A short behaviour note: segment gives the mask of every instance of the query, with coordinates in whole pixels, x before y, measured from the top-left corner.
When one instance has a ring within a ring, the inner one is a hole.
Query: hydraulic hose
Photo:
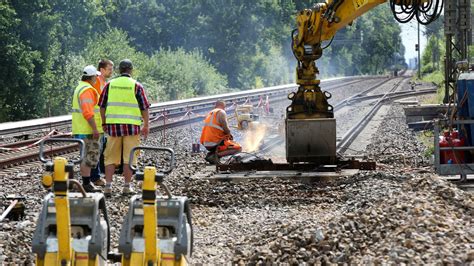
[[[444,0],[431,0],[427,1],[423,0],[390,0],[390,7],[395,18],[398,22],[402,23],[406,23],[410,21],[414,16],[420,24],[425,25],[429,24],[438,18],[443,10]]]

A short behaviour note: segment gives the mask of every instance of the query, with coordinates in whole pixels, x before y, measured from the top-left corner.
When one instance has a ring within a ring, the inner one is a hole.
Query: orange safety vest
[[[225,139],[226,135],[224,134],[224,130],[222,126],[217,119],[217,113],[222,110],[217,108],[210,112],[204,120],[204,126],[202,132],[200,141],[203,146],[209,147],[213,147],[219,145],[221,141]]]
[[[100,95],[101,95],[103,88],[104,87],[106,83],[105,79],[101,76],[97,76],[96,82],[93,86],[99,94]]]

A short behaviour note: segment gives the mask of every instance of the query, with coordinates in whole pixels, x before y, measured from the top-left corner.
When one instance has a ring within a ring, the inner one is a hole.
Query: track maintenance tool
[[[246,131],[245,130],[249,129],[250,125],[253,123],[258,123],[259,117],[259,115],[254,112],[254,109],[252,105],[237,105],[235,109],[235,115],[237,122],[237,129]]]
[[[119,252],[123,254],[122,265],[187,265],[187,259],[192,254],[193,236],[190,205],[187,197],[173,196],[167,186],[163,183],[164,177],[170,173],[175,167],[175,155],[173,150],[169,148],[139,146],[133,148],[130,155],[130,162],[133,162],[136,150],[152,150],[170,154],[168,168],[157,171],[156,166],[146,166],[143,172],[139,171],[130,163],[131,168],[136,171],[135,179],[142,182],[142,195],[135,195],[130,200],[130,207],[123,223],[119,241]],[[157,185],[164,189],[166,196],[156,196]]]
[[[47,194],[43,201],[43,207],[38,219],[32,242],[32,249],[36,256],[36,265],[107,265],[107,255],[110,245],[110,237],[109,226],[104,197],[102,193],[86,193],[82,186],[74,177],[74,164],[80,163],[84,157],[85,150],[84,141],[77,139],[48,138],[40,142],[40,160],[46,165],[42,180],[42,184],[53,192]],[[52,161],[44,158],[44,146],[45,142],[71,142],[79,144],[80,150],[80,158],[71,162],[62,157],[56,157]],[[76,186],[81,193],[69,192],[70,185]]]

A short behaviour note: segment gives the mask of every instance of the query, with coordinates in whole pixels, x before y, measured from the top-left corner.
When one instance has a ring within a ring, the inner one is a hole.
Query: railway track
[[[358,121],[354,121],[354,126],[346,132],[340,140],[338,140],[336,146],[338,154],[343,154],[347,149],[363,130],[381,107],[388,102],[399,99],[427,94],[436,93],[436,89],[427,89],[415,91],[397,91],[397,90],[406,78],[401,78],[387,93],[368,95],[370,93],[384,85],[392,79],[387,79],[377,83],[365,90],[341,101],[334,105],[334,112],[340,111],[344,107],[354,105],[354,104],[369,101],[374,102],[368,112]],[[274,148],[284,143],[284,139],[275,137],[267,143],[265,143],[260,147],[259,152],[264,153],[268,153]]]
[[[271,99],[280,98],[290,92],[297,88],[296,83],[265,88],[242,91],[211,96],[157,103],[151,105],[150,110],[151,119],[155,118],[162,115],[171,118],[185,114],[187,112],[197,112],[204,109],[212,108],[216,100],[222,99],[230,103],[241,103],[247,101],[252,102],[259,101],[261,97],[267,96]],[[0,124],[0,135],[3,139],[7,138],[22,137],[30,134],[39,133],[41,134],[47,131],[58,128],[70,127],[71,121],[71,115],[60,116],[23,121],[4,123]],[[380,78],[376,76],[360,77],[357,76],[353,77],[337,78],[322,80],[321,82],[322,86],[330,88],[350,85],[354,83],[369,79]]]
[[[187,125],[202,121],[202,115],[210,109],[210,106],[205,106],[200,102],[198,107],[194,106],[191,110],[188,104],[186,108],[181,108],[181,112],[168,110],[168,115],[159,117],[155,115],[155,120],[150,129],[151,133]],[[384,102],[390,100],[433,92],[432,90],[426,91],[404,92],[393,92],[393,88],[389,93],[384,94],[366,95],[370,92],[380,87],[391,79],[384,79],[362,92],[348,98],[335,105],[336,111],[345,106],[351,105],[352,103],[382,98],[379,102]],[[33,162],[38,160],[39,148],[33,147],[17,152],[3,152],[0,161],[0,169],[6,169],[10,167],[17,166],[27,163]],[[358,122],[358,127],[350,130],[338,144],[338,152],[344,152],[344,148],[351,143],[362,129],[367,122]],[[77,150],[77,145],[56,145],[52,147],[46,152],[46,156],[54,156],[73,152]],[[329,85],[324,89],[331,90],[360,82],[363,80],[357,79],[347,81],[339,84]],[[13,148],[31,144],[39,139],[35,139],[22,141],[3,145],[1,147],[6,147]],[[270,151],[275,146],[281,145],[284,140],[279,140],[265,144],[264,152]],[[270,99],[274,102],[282,101],[282,99],[286,99],[286,92],[281,94]],[[249,100],[242,97],[236,104],[240,104]],[[58,134],[51,137],[58,137],[71,136],[67,134]],[[371,120],[368,116],[366,121]],[[373,115],[377,111],[372,111]],[[380,108],[375,105],[374,108]],[[174,121],[171,119],[178,119]]]
[[[337,143],[336,146],[338,154],[343,154],[364,129],[379,110],[383,105],[394,100],[427,94],[436,93],[436,88],[416,91],[401,91],[397,92],[397,90],[400,86],[403,81],[404,80],[400,80],[387,92],[383,94],[379,94],[362,96],[354,98],[350,101],[346,101],[340,105],[350,105],[352,100],[352,103],[366,101],[372,101],[371,107],[359,121],[355,122],[353,127],[349,129]]]
[[[296,85],[285,85],[268,88],[227,94],[186,100],[174,101],[165,103],[155,104],[151,107],[150,116],[151,125],[150,132],[156,132],[164,130],[183,126],[201,121],[206,112],[213,108],[216,99],[222,99],[233,104],[228,110],[233,111],[233,106],[250,102],[262,101],[263,97],[267,97],[270,102],[275,103],[287,100],[287,94],[295,89]],[[41,138],[35,138],[26,140],[0,145],[0,154],[2,154],[0,161],[0,169],[6,169],[10,167],[17,166],[27,163],[33,162],[38,160],[39,148],[27,146],[40,142]],[[12,131],[10,123],[5,123],[9,125],[0,125],[0,133],[9,134],[16,132],[23,136],[29,131],[36,133],[40,130],[50,129],[54,126],[60,127],[64,127],[71,121],[63,117],[44,118],[43,124],[39,124],[39,120],[31,120],[29,125],[26,121],[17,122],[19,127]],[[368,78],[353,77],[352,78],[324,80],[322,83],[328,91],[366,81]],[[77,150],[77,145],[56,145],[47,151],[46,156],[55,156],[69,153]],[[71,137],[70,132],[51,135],[52,138],[65,137]],[[21,147],[28,147],[28,148],[18,150]],[[370,79],[374,79],[378,77],[367,77]],[[30,131],[34,126],[36,130]],[[53,120],[52,124],[49,119]],[[382,82],[386,82],[385,78]]]
[[[392,100],[390,94],[395,94],[400,85],[405,79],[400,79],[389,91],[378,97],[373,98],[372,96],[376,96],[377,95],[364,96],[360,95],[359,98],[354,98],[352,101],[356,99],[358,102],[362,101],[366,101],[372,99],[376,99],[376,101],[369,110],[360,120],[355,123],[353,127],[346,132],[341,139],[336,145],[337,152],[340,154],[344,153],[350,145],[359,135],[362,131],[367,125],[380,108],[386,101]],[[347,106],[348,102],[345,101]],[[435,92],[436,90],[429,92]]]

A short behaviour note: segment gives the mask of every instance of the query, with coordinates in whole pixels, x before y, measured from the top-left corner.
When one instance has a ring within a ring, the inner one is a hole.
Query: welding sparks
[[[257,151],[261,144],[264,138],[267,131],[267,129],[266,125],[258,123],[251,123],[249,129],[246,133],[244,137],[244,141],[243,150],[246,152],[252,152]]]

